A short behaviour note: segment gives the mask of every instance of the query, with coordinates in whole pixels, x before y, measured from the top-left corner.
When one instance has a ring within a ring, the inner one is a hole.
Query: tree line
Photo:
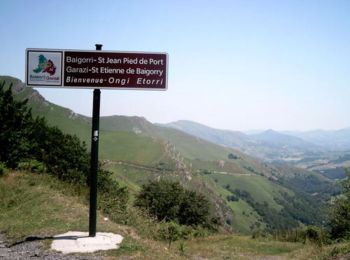
[[[84,187],[89,185],[90,155],[87,151],[85,143],[80,141],[77,136],[63,133],[60,128],[49,126],[44,117],[33,117],[31,110],[27,107],[28,100],[19,101],[14,98],[12,91],[12,84],[7,87],[3,81],[0,85],[0,162],[9,168],[15,169],[18,168],[36,172],[46,172],[54,176],[63,181],[68,182],[74,185]],[[129,195],[128,191],[125,187],[121,187],[115,180],[111,178],[111,173],[99,167],[98,178],[99,202],[99,208],[109,213],[116,211],[125,211]]]

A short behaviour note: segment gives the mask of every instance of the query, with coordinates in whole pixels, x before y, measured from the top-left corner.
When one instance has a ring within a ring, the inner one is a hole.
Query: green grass
[[[232,235],[233,236],[223,235],[218,235],[206,238],[193,240],[193,241],[186,242],[187,252],[188,255],[194,255],[206,259],[277,259],[271,257],[274,256],[287,257],[287,254],[304,247],[302,244],[294,243],[289,243],[265,240],[254,240],[249,237]]]
[[[10,242],[20,241],[29,236],[49,237],[70,231],[88,231],[88,224],[89,214],[86,197],[87,193],[85,189],[78,191],[71,185],[61,182],[55,178],[45,174],[40,175],[38,174],[19,172],[13,172],[0,178],[0,233],[4,233]],[[121,246],[121,250],[112,250],[103,254],[111,257],[123,255],[142,255],[154,257],[168,254],[163,247],[159,247],[155,242],[140,238],[135,229],[104,220],[104,215],[98,212],[97,227],[97,232],[110,232],[121,234],[125,239]],[[133,214],[140,225],[143,220],[143,227],[147,221],[147,218],[142,218],[141,215]],[[46,240],[44,245],[48,246],[49,244]]]
[[[130,161],[148,165],[155,163],[158,159],[162,157],[162,152],[161,145],[152,139],[147,137],[138,135],[132,132],[114,131],[107,131],[102,129],[100,132],[100,144],[99,155],[100,159],[106,159],[116,161]],[[56,105],[50,104],[46,108],[34,102],[31,106],[34,114],[40,115],[45,117],[50,125],[58,126],[63,131],[67,133],[76,135],[87,144],[87,148],[90,149],[91,127],[90,119],[81,116],[75,117],[71,112],[71,111]]]
[[[280,198],[280,191],[284,191],[292,193],[286,189],[271,182],[265,178],[260,176],[254,175],[245,175],[223,174],[215,173],[208,175],[212,179],[217,180],[218,184],[224,187],[228,184],[233,190],[236,189],[244,190],[249,192],[256,202],[262,203],[267,202],[269,207],[280,211],[282,207],[273,198]]]
[[[160,143],[148,137],[141,136],[131,132],[121,132],[101,131],[100,136],[100,159],[106,159],[114,161],[121,161],[134,162],[140,164],[148,165],[152,165],[156,163],[163,158],[163,152],[162,147]]]
[[[208,142],[203,140],[184,133],[180,131],[173,129],[163,127],[159,127],[154,131],[154,136],[167,140],[174,144],[177,151],[181,153],[183,157],[193,160],[196,159],[207,161],[221,160],[226,159],[231,150]]]
[[[154,128],[153,124],[152,124],[145,119],[145,118],[133,116],[119,116],[116,115],[112,116],[107,116],[101,117],[100,124],[100,128],[104,130],[115,131],[120,131],[129,132],[140,131],[140,134],[147,135],[149,136],[151,132],[153,132]]]
[[[88,231],[88,211],[84,203],[86,190],[75,191],[70,185],[60,182],[54,178],[47,175],[30,174],[24,173],[16,172],[0,178],[0,232],[4,232],[11,240],[17,240],[29,235],[51,236],[71,230]],[[108,230],[110,226],[102,221],[102,216],[100,216],[99,222],[101,230]],[[79,197],[73,195],[74,193],[81,194]]]
[[[88,148],[90,144],[91,130],[91,122],[89,118],[74,114],[71,110],[61,107],[51,103],[47,103],[47,104],[30,101],[29,105],[32,109],[33,115],[38,116],[44,117],[51,126],[56,126],[66,133],[71,134],[77,135],[82,141],[86,142]]]
[[[218,234],[200,238],[193,238],[189,240],[176,242],[172,244],[171,248],[167,248],[167,242],[153,240],[149,233],[156,232],[159,225],[141,214],[131,207],[128,214],[131,222],[130,227],[103,220],[103,215],[98,213],[97,230],[103,232],[112,232],[120,234],[125,237],[120,249],[98,253],[99,256],[114,259],[128,258],[137,259],[275,259],[325,259],[330,256],[348,254],[349,250],[348,244],[337,244],[326,246],[322,250],[311,244],[307,244],[280,242],[267,239],[254,239],[250,237],[231,234]],[[5,176],[0,178],[0,232],[5,234],[12,242],[19,241],[28,236],[52,236],[72,230],[81,231],[88,231],[88,208],[86,204],[86,189],[78,191],[68,184],[60,182],[55,178],[45,174],[37,174],[18,172],[12,172]]]
[[[115,163],[105,166],[105,168],[113,172],[114,175],[113,175],[116,180],[123,185],[129,188],[130,191],[135,194],[140,190],[141,185],[148,181],[146,180],[149,179],[153,179],[153,174],[147,171],[146,171],[125,165],[123,165],[118,163],[114,164]]]
[[[257,222],[260,222],[261,217],[257,213],[250,205],[243,200],[240,199],[239,201],[231,201],[227,202],[227,204],[233,212],[232,228],[236,232],[244,234],[249,234],[253,231],[251,227]],[[209,175],[203,175],[207,182],[210,183],[213,188],[219,193],[222,198],[226,199],[227,195],[228,196],[232,194],[220,184],[215,182]],[[264,223],[261,223],[260,230],[264,230],[266,226]],[[257,229],[259,228],[254,228]]]

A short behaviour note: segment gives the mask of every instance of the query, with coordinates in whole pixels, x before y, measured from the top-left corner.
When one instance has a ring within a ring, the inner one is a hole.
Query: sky
[[[25,70],[25,48],[40,48],[94,50],[96,42],[103,44],[103,50],[124,51],[167,52],[169,56],[168,79],[168,91],[101,90],[101,116],[112,115],[143,116],[151,122],[164,123],[183,119],[191,120],[217,128],[245,131],[255,129],[293,130],[334,129],[350,127],[350,15],[350,1],[332,0],[276,0],[188,1],[153,0],[103,1],[72,1],[56,0],[40,2],[36,1],[0,0],[0,33],[1,37],[0,60],[0,75],[9,75],[24,80]],[[80,114],[92,116],[92,90],[39,88],[39,92],[50,102],[67,107]]]

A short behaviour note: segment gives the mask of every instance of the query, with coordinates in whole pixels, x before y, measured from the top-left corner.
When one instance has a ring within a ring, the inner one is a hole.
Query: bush
[[[182,233],[181,226],[175,222],[172,221],[167,223],[162,227],[161,227],[159,231],[159,235],[162,240],[168,241],[168,247],[170,248],[172,242],[179,240],[182,236]]]
[[[307,226],[303,228],[297,228],[289,230],[275,232],[275,238],[278,240],[288,242],[298,242],[303,243],[310,242],[316,245],[321,247],[322,245],[327,244],[330,242],[329,236],[329,232],[326,230],[322,228],[314,226]]]
[[[6,166],[12,168],[16,167],[17,163],[24,158],[28,158],[29,155],[30,143],[27,137],[30,123],[32,118],[30,109],[29,111],[26,106],[27,100],[19,102],[14,100],[11,89],[12,83],[8,89],[5,89],[5,81],[0,86],[0,148],[0,161],[4,162]]]
[[[209,218],[209,201],[203,195],[193,191],[186,190],[179,184],[181,183],[166,180],[152,181],[145,185],[143,185],[141,191],[137,197],[135,202],[135,206],[146,209],[150,214],[154,216],[160,221],[173,221],[185,225],[190,225],[195,226],[199,225],[208,227],[212,224]]]
[[[7,169],[5,164],[1,162],[0,163],[0,177],[5,176],[6,175],[8,170]]]
[[[350,240],[350,173],[347,169],[346,173],[347,177],[342,183],[342,195],[335,201],[330,210],[330,217],[331,237],[334,239],[345,239]]]
[[[225,198],[229,201],[234,201],[232,202],[236,201],[239,201],[239,198],[236,196],[232,194],[233,195],[229,195]]]
[[[321,228],[313,226],[308,226],[304,232],[305,234],[305,241],[307,241],[307,240],[319,246],[321,246],[324,244],[328,242],[328,232],[327,232]]]
[[[13,96],[11,86],[5,90],[5,82],[0,85],[0,161],[9,167],[16,167],[22,170],[38,173],[48,172],[61,180],[74,185],[78,189],[85,186],[89,183],[88,178],[90,170],[90,156],[86,149],[85,143],[81,143],[77,136],[66,134],[56,127],[49,126],[44,118],[39,118],[33,119],[30,110],[26,105],[27,101],[16,101]],[[116,181],[111,178],[110,172],[105,171],[100,168],[98,174],[99,205],[101,209],[115,219],[118,214],[125,211],[128,198],[128,193],[126,188],[121,188]]]
[[[33,159],[31,160],[26,160],[19,163],[17,167],[20,171],[21,170],[29,172],[38,173],[43,173],[47,170],[44,164],[43,163]]]
[[[97,184],[98,190],[98,204],[100,209],[102,209],[105,214],[108,214],[111,219],[117,222],[121,222],[123,220],[126,213],[126,209],[129,197],[129,193],[126,187],[120,187],[118,182],[111,178],[111,172],[100,169],[98,173],[98,180]]]
[[[228,155],[228,159],[234,159],[232,160],[239,159],[239,157],[238,156],[231,153]]]
[[[329,256],[331,256],[333,260],[334,259],[347,259],[345,255],[350,254],[350,245],[348,244],[344,245],[341,245],[333,247],[331,251],[329,252]],[[344,258],[340,258],[339,256],[344,256]]]
[[[5,81],[0,86],[0,161],[5,163],[7,167],[15,168],[17,167],[32,171],[40,172],[47,171],[62,179],[70,179],[69,171],[74,174],[79,172],[86,180],[89,170],[89,155],[86,151],[85,145],[76,136],[65,134],[56,127],[49,127],[44,118],[39,118],[33,119],[31,111],[27,106],[27,100],[23,101],[18,101],[14,99],[10,84],[9,88],[5,88]],[[17,163],[22,162],[20,166]],[[76,175],[73,179],[76,180]]]

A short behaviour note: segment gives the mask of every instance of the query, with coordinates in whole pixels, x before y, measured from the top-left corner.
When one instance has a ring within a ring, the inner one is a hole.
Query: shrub
[[[228,155],[228,159],[234,159],[232,160],[239,159],[239,157],[238,156],[231,153]]]
[[[17,163],[29,155],[30,143],[27,137],[28,133],[28,127],[31,122],[31,112],[26,106],[27,100],[21,102],[14,100],[12,93],[12,83],[9,88],[5,89],[5,81],[0,86],[0,148],[0,161],[4,162],[7,166],[12,168],[16,167]]]
[[[105,214],[108,214],[111,219],[115,221],[120,222],[124,219],[123,216],[125,216],[127,204],[128,203],[129,193],[126,187],[120,187],[119,183],[111,178],[111,172],[100,169],[98,173],[98,180],[97,184],[98,190],[98,204],[100,209],[102,209]]]
[[[328,242],[328,236],[326,231],[321,228],[313,226],[308,226],[305,230],[304,232],[305,236],[305,241],[307,240],[319,246],[321,246],[326,243]]]
[[[320,227],[312,226],[307,226],[303,228],[297,228],[283,231],[279,231],[275,233],[275,238],[278,240],[288,242],[298,242],[303,243],[310,242],[317,245],[321,247],[322,245],[327,244],[330,242],[329,235],[328,231]]]
[[[20,170],[36,173],[43,173],[47,170],[44,164],[43,163],[33,159],[31,160],[27,160],[19,162],[17,168]]]
[[[161,227],[159,231],[159,235],[162,240],[168,241],[168,247],[170,248],[172,242],[179,240],[182,236],[182,233],[181,226],[175,222],[172,221],[167,223],[162,227]]]
[[[350,173],[347,169],[346,173],[348,177],[342,181],[342,195],[335,201],[330,210],[330,217],[331,237],[334,239],[350,239]]]
[[[63,181],[73,184],[77,189],[86,186],[90,170],[90,156],[86,149],[85,143],[81,143],[77,136],[66,134],[56,127],[49,126],[44,118],[32,118],[31,112],[26,105],[27,101],[16,101],[13,96],[11,86],[5,90],[5,81],[0,86],[0,162],[4,162],[7,167],[17,167],[22,170],[39,173],[47,172]],[[104,171],[100,169],[98,175],[98,185],[100,204],[100,208],[105,212],[115,217],[118,212],[125,211],[128,198],[128,193],[126,188],[121,188],[116,181],[112,179],[109,172]]]
[[[8,170],[7,169],[5,164],[1,162],[0,163],[0,177],[5,176],[6,175]]]
[[[135,206],[146,209],[150,214],[154,216],[160,221],[173,221],[185,225],[190,225],[195,226],[199,225],[208,227],[212,224],[209,218],[209,202],[205,197],[205,196],[194,191],[185,190],[180,184],[181,183],[165,180],[152,181],[145,185],[143,185],[141,191],[137,197],[135,202]]]
[[[333,257],[331,258],[334,259],[347,259],[345,255],[348,254],[350,254],[350,245],[348,244],[344,244],[346,245],[341,245],[333,247],[331,251],[329,252],[329,256]],[[339,256],[344,256],[344,258],[340,258]]]
[[[239,201],[239,198],[233,194],[231,195],[229,195],[225,198],[229,201],[234,201],[232,202],[236,201]]]

